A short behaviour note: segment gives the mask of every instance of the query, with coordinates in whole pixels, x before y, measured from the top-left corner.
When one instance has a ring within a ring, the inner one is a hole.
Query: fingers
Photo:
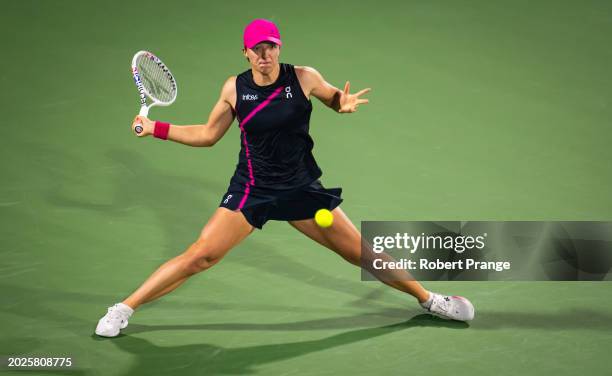
[[[148,117],[140,115],[136,115],[135,119],[134,117],[134,122],[139,121],[140,121],[140,122],[149,120]]]
[[[137,115],[134,119],[132,123],[132,127],[133,127],[137,124],[147,124],[151,122],[147,117],[139,115]]]
[[[362,90],[361,90],[355,94],[354,95],[358,97],[371,91],[371,88],[367,88]]]
[[[139,115],[137,115],[134,119],[131,126],[132,130],[136,135],[140,137],[145,136],[150,132],[144,130],[148,129],[147,128],[150,121],[147,117]]]
[[[371,91],[373,89],[369,88],[367,88],[362,90],[361,90],[354,94],[353,95],[358,97],[367,93]],[[348,80],[345,84],[343,91],[344,93],[348,95],[350,92],[350,83]]]
[[[136,116],[133,121],[131,127],[133,131],[136,131],[136,127],[138,126],[142,126],[142,122],[143,123],[139,116]],[[138,133],[140,132],[135,132]]]
[[[356,104],[355,106],[344,108],[339,109],[338,112],[339,113],[351,113],[356,112],[357,108]]]
[[[132,127],[137,124],[139,124],[143,122],[144,121],[140,118],[144,118],[142,116],[138,115],[134,118],[134,119],[132,123]]]
[[[338,112],[341,113],[349,113],[356,112],[359,105],[369,103],[369,99],[360,99],[359,97],[370,92],[372,88],[363,89],[354,94],[350,95],[350,82],[346,81],[343,91],[343,93],[347,97],[343,97],[341,101],[342,105]]]
[[[354,104],[354,105],[339,109],[338,113],[352,113],[357,111],[359,105],[361,104],[365,104],[369,103],[369,100],[367,99],[358,99]]]

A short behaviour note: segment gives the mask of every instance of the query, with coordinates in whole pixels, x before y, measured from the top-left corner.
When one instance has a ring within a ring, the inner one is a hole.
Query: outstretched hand
[[[372,90],[369,88],[363,89],[354,94],[350,94],[350,83],[351,82],[347,81],[343,90],[340,96],[339,102],[339,106],[338,113],[350,113],[355,112],[360,104],[365,104],[369,103],[369,99],[364,99],[358,98]]]

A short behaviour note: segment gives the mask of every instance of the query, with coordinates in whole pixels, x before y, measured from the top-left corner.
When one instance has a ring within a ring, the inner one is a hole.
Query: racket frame
[[[178,87],[173,75],[168,68],[157,56],[150,52],[142,50],[136,53],[133,57],[131,67],[133,78],[139,92],[141,107],[138,115],[147,117],[150,109],[154,106],[168,106],[174,102],[178,94]],[[161,101],[151,96],[150,94],[142,82],[139,71],[137,67],[137,59],[143,55],[150,59],[155,63],[159,65],[162,70],[169,76],[175,92],[173,98],[169,101]],[[141,123],[136,126],[137,133],[141,133],[142,131]],[[151,103],[147,106],[147,97],[150,99]]]

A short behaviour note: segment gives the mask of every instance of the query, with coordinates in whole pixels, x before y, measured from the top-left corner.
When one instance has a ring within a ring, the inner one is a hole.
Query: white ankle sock
[[[428,309],[430,308],[433,301],[433,297],[434,293],[430,292],[429,291],[429,296],[428,300],[420,304],[423,308]]]
[[[133,314],[134,310],[130,307],[127,305],[123,303],[117,303],[116,305],[121,311],[125,312],[130,316]]]

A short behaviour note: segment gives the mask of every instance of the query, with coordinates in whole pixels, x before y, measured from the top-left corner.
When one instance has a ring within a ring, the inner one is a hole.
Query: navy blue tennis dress
[[[219,206],[242,212],[249,223],[260,230],[267,220],[297,220],[313,218],[316,211],[322,208],[332,210],[342,202],[342,188],[324,188],[319,179],[322,173],[312,154],[313,141],[309,134],[309,123],[313,105],[304,94],[297,78],[293,65],[281,63],[278,80],[271,85],[259,86],[254,82],[251,70],[245,71],[236,77],[237,100],[236,105],[236,114],[240,130],[240,145],[239,160],[227,191],[223,197]]]

